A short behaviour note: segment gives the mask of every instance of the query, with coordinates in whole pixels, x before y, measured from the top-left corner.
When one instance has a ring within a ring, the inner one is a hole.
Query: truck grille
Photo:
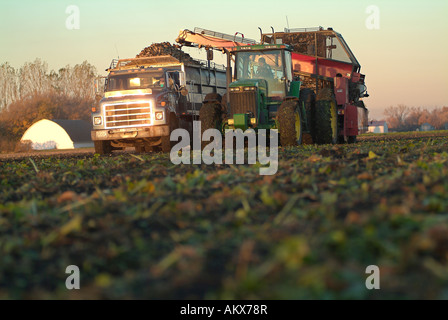
[[[246,92],[230,92],[230,109],[231,115],[238,114],[252,113],[257,118],[257,108],[256,91],[250,91]]]
[[[106,128],[113,128],[132,127],[150,125],[151,123],[151,104],[148,102],[143,103],[139,102],[134,103],[130,102],[130,103],[104,105],[105,117],[105,124]]]

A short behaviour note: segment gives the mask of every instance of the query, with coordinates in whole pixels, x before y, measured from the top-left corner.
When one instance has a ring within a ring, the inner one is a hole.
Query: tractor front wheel
[[[300,145],[302,142],[302,120],[300,110],[296,101],[284,101],[280,106],[278,110],[278,123],[280,139],[280,143],[283,147]]]

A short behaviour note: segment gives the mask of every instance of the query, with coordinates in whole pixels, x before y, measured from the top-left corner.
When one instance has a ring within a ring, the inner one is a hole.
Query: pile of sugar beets
[[[161,43],[154,43],[150,46],[146,47],[138,54],[137,54],[136,58],[158,56],[169,55],[185,63],[192,63],[197,64],[199,63],[195,60],[188,54],[181,50],[179,46],[173,45],[168,42],[163,42]]]

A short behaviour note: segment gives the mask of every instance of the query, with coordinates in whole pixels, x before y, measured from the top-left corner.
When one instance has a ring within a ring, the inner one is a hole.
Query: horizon
[[[448,2],[433,0],[424,2],[414,1],[403,3],[396,1],[334,1],[324,0],[303,4],[291,4],[284,0],[274,3],[266,1],[247,1],[243,4],[232,0],[221,6],[216,4],[212,9],[205,0],[196,1],[185,8],[183,3],[177,0],[166,3],[153,3],[134,0],[125,2],[117,1],[62,1],[50,0],[35,2],[29,0],[7,1],[0,3],[0,37],[5,41],[0,50],[0,64],[7,62],[17,70],[26,63],[40,59],[48,64],[49,71],[56,71],[68,65],[73,66],[86,61],[96,67],[99,75],[105,75],[105,70],[113,58],[133,58],[143,49],[153,43],[166,42],[173,44],[180,30],[198,27],[228,34],[242,33],[245,37],[260,41],[259,26],[264,32],[279,31],[286,27],[296,28],[321,26],[325,28],[330,27],[341,33],[361,65],[361,73],[366,74],[366,83],[370,97],[363,99],[369,111],[369,119],[380,120],[386,107],[402,104],[412,107],[421,107],[430,110],[448,105],[448,62],[445,55],[448,45],[442,41],[448,37],[448,23],[444,16],[448,11]],[[205,53],[194,53],[195,49],[183,50],[196,58],[205,57]],[[215,53],[215,59],[219,63],[219,55]],[[303,11],[316,13],[303,15]],[[237,2],[239,10],[234,10]]]

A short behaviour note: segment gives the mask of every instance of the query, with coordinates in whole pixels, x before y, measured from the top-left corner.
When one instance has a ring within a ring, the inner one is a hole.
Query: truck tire
[[[135,144],[135,149],[137,153],[145,153],[146,151],[145,145],[141,143],[137,143],[139,144]]]
[[[280,143],[283,147],[300,145],[302,142],[302,119],[300,109],[297,102],[289,100],[291,101],[284,101],[280,106],[278,110],[277,116],[278,126],[280,138]]]
[[[199,117],[201,124],[201,140],[204,132],[209,129],[213,128],[214,129],[218,129],[221,133],[222,114],[221,105],[215,102],[210,102],[202,105],[200,110]],[[209,142],[207,141],[201,141],[202,150]]]
[[[321,144],[333,144],[337,143],[338,139],[337,107],[336,101],[334,97],[333,90],[330,88],[325,88],[320,90],[317,96],[316,101],[315,121],[314,122],[315,130],[315,134],[314,139],[316,143]]]
[[[97,153],[101,155],[109,154],[111,153],[113,149],[111,145],[110,141],[104,140],[99,140],[94,142],[95,153]]]
[[[176,116],[175,114],[171,113],[169,119],[169,135],[167,136],[162,136],[161,139],[161,148],[163,153],[168,153],[172,150],[170,149],[177,143],[174,141],[170,141],[170,138],[171,132],[178,128],[179,128],[179,120]]]

